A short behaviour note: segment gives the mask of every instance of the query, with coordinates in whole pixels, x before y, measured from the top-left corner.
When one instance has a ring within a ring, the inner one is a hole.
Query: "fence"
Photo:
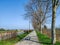
[[[11,38],[15,38],[17,34],[17,32],[15,31],[8,31],[4,33],[0,33],[0,40],[10,39]]]
[[[43,34],[49,35],[47,36],[51,38],[51,30],[43,30]],[[59,41],[60,41],[60,30],[56,30],[56,40]]]

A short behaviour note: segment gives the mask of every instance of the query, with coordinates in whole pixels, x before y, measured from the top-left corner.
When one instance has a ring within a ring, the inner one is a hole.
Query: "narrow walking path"
[[[38,39],[35,31],[32,32],[25,37],[24,39],[14,45],[43,45],[39,43],[38,44]]]

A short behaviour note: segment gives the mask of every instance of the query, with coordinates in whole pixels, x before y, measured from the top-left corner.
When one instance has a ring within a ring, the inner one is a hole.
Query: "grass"
[[[51,39],[47,37],[49,36],[42,34],[38,31],[36,31],[40,44],[41,43],[44,45],[53,45],[51,43]],[[54,45],[60,45],[60,42],[56,42],[56,44]]]
[[[10,39],[6,40],[2,40],[0,41],[0,45],[13,45],[22,39],[28,34],[30,33],[25,33],[23,34],[17,35],[17,37],[15,38]]]

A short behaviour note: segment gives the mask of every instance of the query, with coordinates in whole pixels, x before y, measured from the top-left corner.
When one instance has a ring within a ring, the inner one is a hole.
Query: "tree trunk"
[[[56,42],[56,35],[55,26],[56,14],[56,6],[55,1],[57,0],[52,0],[52,28],[51,26],[52,30],[51,32],[52,34],[52,45],[54,45]]]
[[[42,24],[40,24],[40,31],[42,35]]]

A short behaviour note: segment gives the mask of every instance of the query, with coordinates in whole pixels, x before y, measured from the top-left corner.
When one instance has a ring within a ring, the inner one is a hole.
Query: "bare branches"
[[[36,22],[34,22],[35,25],[39,24],[39,25],[44,24],[44,23],[46,20],[47,16],[50,16],[46,14],[50,13],[51,9],[50,11],[51,7],[51,2],[53,1],[49,0],[30,0],[30,1],[26,6],[27,15],[31,16],[32,18],[31,19],[33,24],[33,19],[34,20],[36,20]],[[35,24],[35,23],[36,23],[37,24]]]

